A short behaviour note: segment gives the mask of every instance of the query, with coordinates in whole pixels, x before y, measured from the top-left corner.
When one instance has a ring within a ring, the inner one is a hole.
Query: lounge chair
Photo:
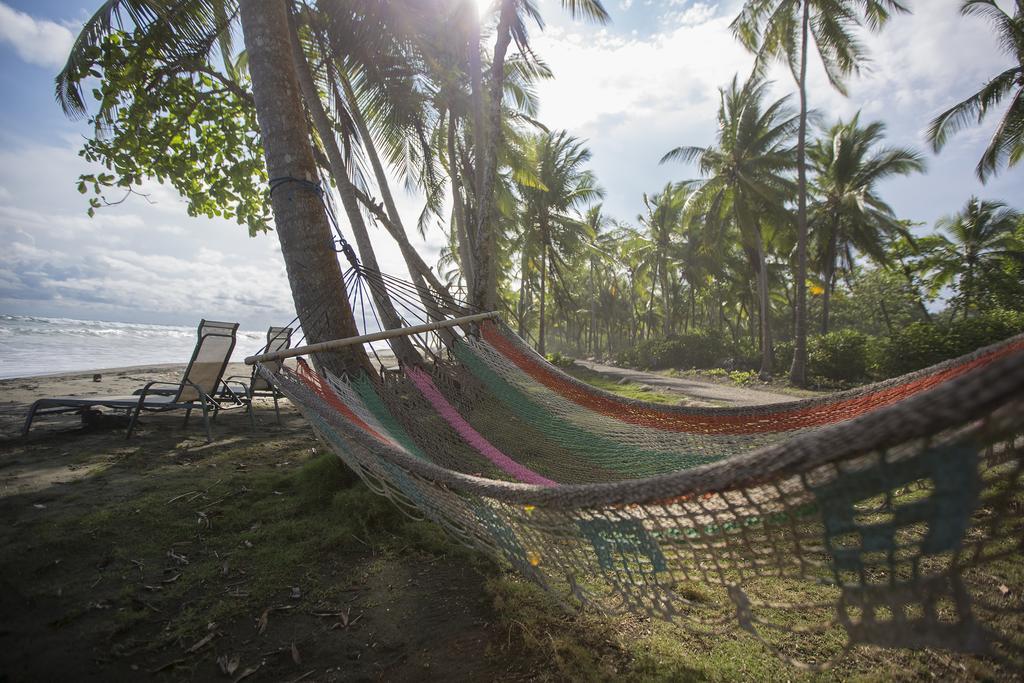
[[[284,396],[262,376],[254,366],[251,376],[247,377],[236,376],[230,377],[224,381],[224,398],[241,399],[247,404],[251,424],[255,429],[255,420],[252,403],[254,397],[269,397],[273,398],[276,420],[280,425],[279,398]],[[269,327],[267,334],[267,343],[260,353],[268,353],[285,350],[291,348],[293,329],[289,327]],[[262,365],[275,373],[280,367],[283,361],[272,361]],[[231,385],[241,385],[243,389],[243,396],[239,397]]]
[[[213,441],[210,426],[210,410],[216,415],[225,405],[215,397],[220,393],[223,375],[236,342],[237,323],[202,320],[198,327],[198,340],[191,358],[180,382],[151,381],[133,395],[117,396],[77,397],[73,396],[46,398],[35,401],[30,408],[23,429],[23,435],[27,434],[35,417],[41,415],[86,411],[89,407],[100,406],[123,411],[131,415],[126,438],[130,438],[142,411],[162,412],[184,408],[186,425],[192,411],[197,405],[202,409],[207,441]]]

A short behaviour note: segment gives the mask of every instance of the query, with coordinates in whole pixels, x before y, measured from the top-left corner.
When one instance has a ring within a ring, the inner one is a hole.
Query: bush
[[[867,350],[868,338],[865,334],[849,329],[830,332],[828,334],[815,336],[808,339],[808,369],[810,374],[831,380],[851,382],[865,379],[868,373]],[[792,349],[790,349],[790,361],[792,357]]]
[[[575,358],[564,355],[559,352],[546,354],[546,360],[553,365],[560,368],[567,368],[573,366],[575,362]]]
[[[696,333],[683,335],[675,335],[666,339],[651,339],[639,343],[635,349],[620,352],[617,359],[620,364],[650,369],[679,368],[694,368],[705,369],[721,365],[723,360],[730,356],[731,347],[721,335],[712,331],[704,331]]]
[[[995,310],[970,318],[962,318],[948,324],[914,323],[898,330],[889,337],[873,340],[868,346],[868,366],[873,376],[880,379],[893,377],[924,368],[947,359],[954,358],[1020,333],[1024,331],[1024,313],[1005,310]]]
[[[784,341],[782,342],[775,342],[773,346],[773,368],[775,373],[783,373],[787,374],[792,364],[794,352],[794,345],[792,341]]]
[[[944,327],[930,323],[918,322],[904,327],[888,337],[877,338],[868,345],[868,366],[873,377],[883,379],[897,376],[926,367],[956,355],[948,342],[948,336]]]

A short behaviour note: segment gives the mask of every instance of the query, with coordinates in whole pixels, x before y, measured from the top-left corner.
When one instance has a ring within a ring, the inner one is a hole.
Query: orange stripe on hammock
[[[297,364],[297,373],[300,379],[322,399],[343,416],[380,441],[390,445],[395,443],[393,440],[381,434],[352,411],[340,398],[336,392],[328,386],[325,379],[311,369],[305,361],[300,358]]]
[[[968,362],[915,380],[859,396],[795,410],[786,410],[783,406],[775,412],[756,415],[732,414],[704,415],[672,413],[645,406],[632,405],[615,399],[593,393],[561,378],[557,373],[515,347],[514,343],[505,337],[494,322],[486,321],[480,324],[483,339],[535,380],[574,403],[598,413],[632,424],[675,432],[731,434],[747,434],[781,432],[820,426],[853,418],[879,407],[893,403],[933,387],[995,360],[1024,349],[1024,339]]]

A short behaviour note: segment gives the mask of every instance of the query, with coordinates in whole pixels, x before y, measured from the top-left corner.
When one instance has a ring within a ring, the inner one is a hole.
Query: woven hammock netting
[[[1024,545],[1024,335],[903,377],[824,397],[756,407],[707,408],[658,405],[619,397],[578,381],[545,361],[500,320],[490,320],[439,338],[421,363],[373,376],[343,377],[316,373],[307,365],[261,367],[261,372],[300,409],[321,437],[369,486],[414,516],[434,521],[462,543],[483,551],[568,601],[611,613],[640,612],[704,634],[726,633],[738,625],[791,663],[823,669],[858,645],[978,652],[1020,666],[1024,649],[1020,565]],[[822,652],[808,651],[801,639],[808,632],[829,634]]]

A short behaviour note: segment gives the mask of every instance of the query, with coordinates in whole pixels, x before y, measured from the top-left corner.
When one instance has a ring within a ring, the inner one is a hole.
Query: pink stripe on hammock
[[[525,483],[547,486],[556,486],[557,482],[546,478],[515,461],[500,451],[470,425],[445,398],[437,388],[428,374],[418,368],[407,368],[406,374],[433,407],[459,435],[467,443],[476,449],[497,467]]]

